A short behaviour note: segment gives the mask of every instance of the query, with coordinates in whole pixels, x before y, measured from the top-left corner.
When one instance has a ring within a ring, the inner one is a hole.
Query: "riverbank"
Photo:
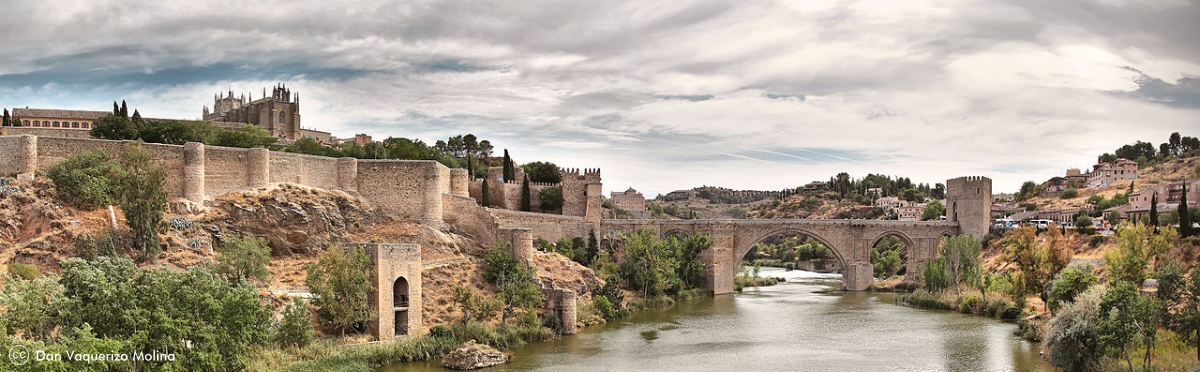
[[[253,357],[246,361],[247,370],[272,372],[279,371],[321,371],[368,372],[384,366],[442,358],[465,342],[473,340],[505,352],[529,343],[551,341],[561,337],[555,330],[542,326],[524,326],[517,324],[501,327],[475,323],[467,324],[456,323],[450,326],[438,325],[432,327],[429,334],[401,339],[393,342],[342,345],[330,338],[322,338],[303,348],[259,347],[252,353]],[[670,308],[680,302],[712,297],[711,292],[698,289],[682,290],[674,296],[662,296],[647,298],[632,297],[626,304],[620,315],[613,320],[621,319],[642,311]],[[607,324],[606,320],[594,311],[589,303],[579,307],[580,328]]]
[[[581,330],[579,334],[546,342],[530,343],[513,349],[515,360],[496,369],[500,371],[651,371],[664,372],[709,370],[814,370],[818,371],[937,370],[966,371],[997,370],[1048,372],[1053,370],[1038,357],[1037,346],[1010,336],[1015,327],[1009,323],[951,312],[921,310],[894,304],[896,293],[842,292],[841,275],[793,271],[768,271],[765,267],[761,275],[785,277],[788,281],[770,287],[746,288],[743,292],[676,302],[674,306],[640,311],[618,321]],[[439,360],[393,365],[377,372],[444,372]]]

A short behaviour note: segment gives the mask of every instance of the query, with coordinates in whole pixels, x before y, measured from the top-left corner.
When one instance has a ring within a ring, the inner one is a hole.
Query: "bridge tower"
[[[988,233],[991,223],[992,187],[992,182],[988,177],[974,176],[968,176],[951,179],[947,181],[946,201],[946,217],[948,222],[958,222],[960,233],[965,234],[971,234],[980,239]]]

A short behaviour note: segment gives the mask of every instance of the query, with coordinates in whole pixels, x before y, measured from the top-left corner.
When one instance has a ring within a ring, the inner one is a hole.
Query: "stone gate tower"
[[[946,216],[948,222],[958,222],[961,234],[971,234],[980,239],[989,232],[991,223],[992,183],[989,178],[978,176],[970,176],[947,180],[946,203]]]
[[[370,302],[378,313],[377,321],[371,325],[371,333],[381,341],[388,341],[400,337],[422,334],[422,309],[421,292],[422,288],[421,271],[422,266],[419,245],[410,243],[396,244],[369,243],[356,245],[365,249],[375,265],[376,270],[375,287],[376,291]]]

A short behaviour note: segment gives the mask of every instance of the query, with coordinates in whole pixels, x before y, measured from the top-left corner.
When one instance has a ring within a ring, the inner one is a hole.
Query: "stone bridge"
[[[708,233],[714,245],[702,254],[707,285],[716,294],[732,293],[738,262],[755,244],[774,235],[797,233],[805,235],[820,242],[832,250],[842,269],[844,289],[854,291],[869,290],[873,276],[873,266],[870,262],[870,250],[877,240],[890,235],[898,236],[910,248],[906,265],[907,273],[918,273],[918,264],[936,256],[939,242],[944,235],[972,234],[981,239],[987,233],[991,222],[991,179],[974,176],[951,179],[947,181],[945,222],[862,220],[771,219],[757,220],[602,220],[598,233],[607,234],[618,231],[626,234],[645,228],[657,230],[661,236]]]
[[[898,236],[909,248],[907,267],[909,273],[917,273],[917,264],[935,256],[940,239],[944,236],[959,234],[958,222],[938,222],[851,220],[770,219],[766,220],[604,220],[601,225],[603,234],[619,231],[625,234],[641,229],[656,229],[661,236],[707,233],[714,245],[702,254],[707,282],[715,294],[731,293],[738,263],[753,246],[767,238],[782,234],[802,234],[818,241],[831,249],[843,270],[844,289],[854,291],[867,290],[872,283],[873,267],[870,261],[870,250],[877,240],[890,235]]]

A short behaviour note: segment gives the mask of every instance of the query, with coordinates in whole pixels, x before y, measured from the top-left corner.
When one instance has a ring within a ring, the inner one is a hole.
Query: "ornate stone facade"
[[[301,128],[299,93],[294,93],[284,85],[280,84],[272,88],[271,95],[267,96],[265,87],[262,98],[253,101],[252,96],[248,99],[245,94],[235,96],[231,90],[223,96],[219,94],[214,96],[214,104],[211,113],[207,106],[203,107],[202,118],[207,121],[252,124],[266,130],[272,135],[283,140],[292,141],[304,138],[312,138],[320,143],[333,144],[333,139],[330,133]]]

